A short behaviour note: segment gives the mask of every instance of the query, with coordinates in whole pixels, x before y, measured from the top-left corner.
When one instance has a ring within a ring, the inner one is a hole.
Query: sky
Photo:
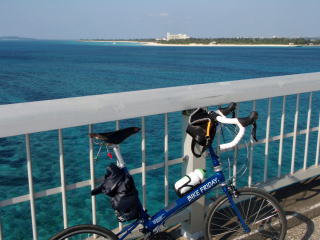
[[[290,37],[320,37],[320,0],[181,0],[44,0],[0,0],[0,36],[16,36],[43,39],[119,39],[152,38],[164,37],[167,32],[174,33],[185,33],[193,37],[271,37],[275,36]]]

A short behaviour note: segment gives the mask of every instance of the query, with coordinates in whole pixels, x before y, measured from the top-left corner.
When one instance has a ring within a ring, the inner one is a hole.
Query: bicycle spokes
[[[250,239],[254,240],[263,239],[280,239],[283,234],[283,228],[285,224],[278,207],[274,204],[273,200],[266,196],[257,194],[256,192],[240,192],[239,197],[233,199],[245,223],[250,229],[250,233],[245,233],[237,215],[227,199],[218,203],[216,209],[211,214],[209,229],[209,239]]]

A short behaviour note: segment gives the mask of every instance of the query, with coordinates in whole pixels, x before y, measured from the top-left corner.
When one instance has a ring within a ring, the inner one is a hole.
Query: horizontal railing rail
[[[310,92],[319,90],[320,73],[307,73],[274,77],[204,84],[165,88],[100,95],[33,102],[4,105],[0,105],[0,137],[5,137],[17,135],[51,130],[78,126],[145,116],[179,111],[201,107],[217,105],[233,102],[240,102],[307,92]]]
[[[146,172],[164,167],[165,206],[169,203],[168,186],[168,167],[174,165],[183,163],[190,166],[184,168],[189,170],[195,167],[194,163],[188,162],[185,156],[193,154],[189,151],[179,158],[169,160],[168,149],[168,113],[201,107],[214,106],[232,102],[238,102],[253,101],[253,110],[256,110],[256,100],[268,98],[265,131],[265,137],[250,145],[247,186],[253,185],[253,149],[258,145],[265,144],[264,155],[263,181],[259,184],[267,190],[270,191],[316,175],[320,175],[319,160],[320,136],[320,117],[317,126],[310,125],[313,93],[320,90],[320,73],[310,73],[292,75],[235,81],[146,90],[82,97],[13,104],[5,105],[0,105],[0,138],[21,135],[25,135],[29,193],[24,195],[0,201],[0,208],[30,200],[30,205],[32,224],[33,238],[37,240],[37,230],[35,204],[35,199],[59,193],[62,193],[62,206],[64,227],[68,227],[66,192],[75,189],[87,186],[94,187],[96,181],[102,181],[95,177],[94,170],[93,143],[89,140],[90,179],[67,185],[64,176],[64,150],[62,129],[72,127],[88,125],[88,133],[92,132],[92,124],[116,121],[116,128],[119,129],[119,120],[134,118],[141,118],[141,166],[131,170],[131,174],[141,174],[142,181],[142,198],[143,206],[146,207]],[[60,166],[61,186],[34,193],[32,173],[32,163],[29,134],[50,130],[58,130],[58,136],[60,160]],[[148,165],[146,159],[146,150],[145,135],[146,131],[145,116],[164,114],[164,162]],[[280,133],[275,135],[270,134],[272,98],[282,96],[282,108]],[[284,132],[286,96],[296,94],[296,105],[293,132]],[[268,173],[269,155],[269,143],[279,141],[278,162],[278,173],[276,178],[270,178]],[[283,141],[287,138],[292,138],[291,170],[285,175],[281,174],[282,165]],[[300,93],[309,93],[309,101],[306,128],[298,128]],[[303,166],[300,170],[295,168],[296,160],[295,152],[297,145],[297,138],[300,134],[305,136]],[[309,133],[318,132],[315,158],[311,167],[307,167],[308,157]],[[96,214],[95,197],[92,197],[92,223],[96,224]],[[188,218],[200,218],[198,214],[190,214]],[[235,161],[232,171],[236,174],[237,166]],[[189,222],[199,222],[199,219],[193,219]],[[235,160],[238,153],[235,149]],[[3,229],[0,225],[0,236]],[[240,145],[239,149],[245,147]],[[192,231],[196,231],[196,226]]]

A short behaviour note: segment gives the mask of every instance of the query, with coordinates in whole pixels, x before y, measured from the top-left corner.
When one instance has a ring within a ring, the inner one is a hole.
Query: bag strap
[[[193,155],[198,158],[201,157],[201,156],[206,150],[208,146],[206,145],[205,147],[204,145],[200,154],[197,154],[195,151],[195,147],[196,143],[194,139],[192,139],[191,148]]]
[[[203,146],[201,153],[199,154],[196,153],[195,150],[196,141],[193,139],[192,138],[191,148],[193,155],[197,157],[197,158],[202,157],[200,156],[204,153],[211,143],[210,142],[210,138],[211,132],[210,134],[211,127],[212,125],[211,120],[210,118],[207,124],[206,131],[206,144],[207,145]]]

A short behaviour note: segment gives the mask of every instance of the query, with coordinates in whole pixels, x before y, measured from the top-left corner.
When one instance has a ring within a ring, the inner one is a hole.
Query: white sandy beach
[[[251,44],[199,44],[195,43],[185,44],[166,44],[154,42],[147,42],[133,41],[127,40],[129,41],[123,40],[114,40],[116,41],[108,40],[100,40],[102,41],[96,40],[82,40],[80,41],[91,42],[100,42],[119,43],[134,43],[141,44],[145,46],[160,46],[164,47],[168,46],[181,47],[298,47],[302,45],[296,45],[280,44],[255,44],[257,45]],[[310,45],[311,47],[314,46],[320,46],[318,45]],[[307,45],[303,45],[304,46],[309,46]]]
[[[249,44],[198,44],[194,43],[188,44],[164,44],[153,42],[141,42],[143,45],[148,46],[166,46],[185,47],[189,47],[187,46],[194,47],[296,47],[300,45],[295,45],[277,44],[255,44],[257,45]]]

